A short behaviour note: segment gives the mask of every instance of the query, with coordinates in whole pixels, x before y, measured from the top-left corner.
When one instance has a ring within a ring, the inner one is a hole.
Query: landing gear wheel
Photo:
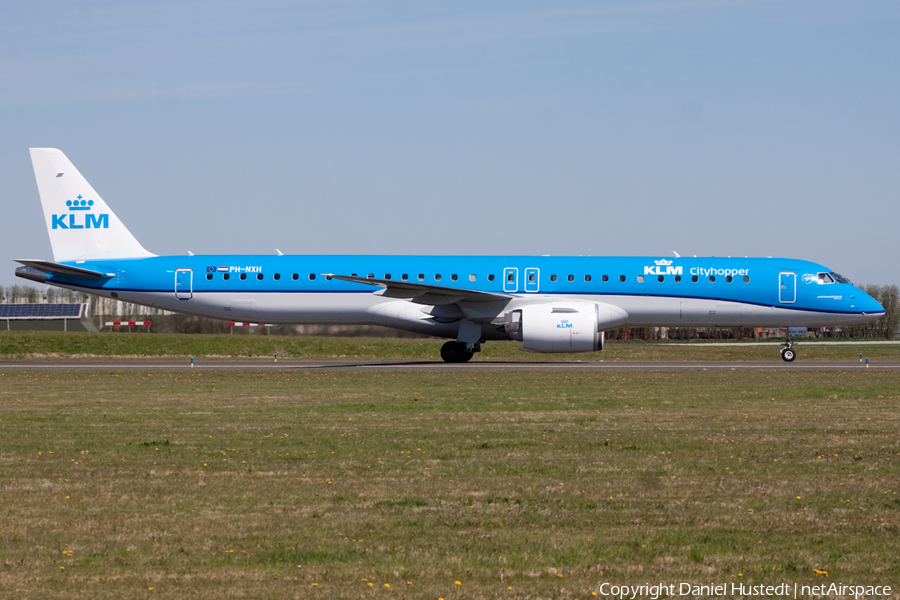
[[[443,360],[448,363],[463,363],[469,361],[475,352],[467,350],[466,343],[454,341],[447,341],[442,347],[440,353]]]
[[[791,348],[784,348],[781,353],[782,359],[786,362],[793,362],[796,357],[795,351]]]

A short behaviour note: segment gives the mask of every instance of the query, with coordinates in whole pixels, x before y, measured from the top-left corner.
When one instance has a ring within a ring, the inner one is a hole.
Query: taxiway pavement
[[[900,362],[880,362],[868,364],[853,361],[787,362],[706,361],[702,362],[605,361],[591,362],[500,362],[480,361],[458,364],[424,361],[393,362],[389,361],[270,361],[196,360],[192,366],[189,360],[100,360],[75,361],[0,361],[0,372],[23,371],[154,371],[158,370],[195,371],[404,371],[450,372],[507,371],[675,371],[699,370],[814,371],[900,371]]]

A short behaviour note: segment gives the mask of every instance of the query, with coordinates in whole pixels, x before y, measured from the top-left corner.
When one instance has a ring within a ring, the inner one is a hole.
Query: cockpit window
[[[817,278],[819,284],[830,284],[834,283],[834,279],[832,277],[829,273],[818,273]]]
[[[829,275],[838,283],[842,283],[851,284],[852,282],[848,279],[837,273],[833,272],[832,271]]]

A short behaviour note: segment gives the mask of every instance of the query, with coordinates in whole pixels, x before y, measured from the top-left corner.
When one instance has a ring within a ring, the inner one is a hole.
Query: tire
[[[781,354],[782,358],[785,362],[793,362],[796,357],[795,351],[791,348],[787,348],[782,350]]]
[[[465,343],[450,341],[442,345],[440,353],[443,360],[448,363],[463,363],[469,361],[475,353],[467,351]]]

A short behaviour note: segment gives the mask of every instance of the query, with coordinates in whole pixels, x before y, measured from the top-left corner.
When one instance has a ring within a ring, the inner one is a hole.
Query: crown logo
[[[655,264],[659,266],[666,266],[671,265],[673,261],[665,259],[662,259],[654,261]]]
[[[79,194],[75,200],[67,200],[66,203],[69,211],[89,211],[94,204],[94,200],[86,200]]]

